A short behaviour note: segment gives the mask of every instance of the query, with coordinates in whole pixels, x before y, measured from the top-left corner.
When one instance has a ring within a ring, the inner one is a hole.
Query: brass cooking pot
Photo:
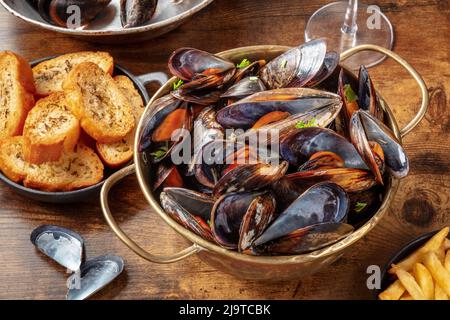
[[[153,194],[151,189],[150,172],[155,169],[146,162],[142,154],[138,152],[138,144],[139,134],[142,130],[144,115],[141,120],[136,131],[134,150],[134,165],[125,168],[112,175],[104,184],[101,194],[101,204],[104,216],[114,232],[130,249],[143,258],[154,263],[164,264],[176,262],[195,254],[201,259],[217,269],[241,278],[260,280],[276,280],[297,279],[312,274],[329,265],[339,258],[355,243],[368,233],[380,220],[386,212],[398,188],[398,180],[392,177],[388,177],[381,206],[370,220],[346,238],[328,247],[310,253],[292,256],[251,256],[228,250],[205,240],[182,226],[166,214]],[[172,228],[190,242],[191,246],[177,253],[165,256],[160,256],[149,253],[138,245],[121,229],[112,216],[108,202],[108,194],[112,188],[118,181],[135,172],[141,189],[145,197],[157,214]],[[399,140],[411,131],[421,120],[427,111],[429,100],[427,88],[423,80],[413,67],[398,55],[384,48],[372,45],[363,45],[351,49],[341,54],[341,61],[361,51],[368,50],[380,52],[393,59],[406,69],[419,85],[422,95],[422,102],[418,112],[412,121],[400,131],[391,110],[382,98],[381,103],[387,116],[387,123]],[[238,63],[244,58],[253,61],[263,59],[269,61],[291,48],[283,46],[270,46],[266,45],[237,48],[217,54]],[[151,103],[169,92],[176,78],[172,78],[155,94],[145,110],[145,114],[151,112]]]

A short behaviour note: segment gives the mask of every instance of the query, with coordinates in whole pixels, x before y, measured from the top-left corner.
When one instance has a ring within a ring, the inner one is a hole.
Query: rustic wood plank
[[[450,82],[449,5],[448,1],[376,1],[391,19],[396,31],[396,51],[412,64],[423,75],[431,94],[431,106],[425,120],[403,141],[412,161],[411,174],[402,183],[388,213],[378,226],[359,242],[340,260],[319,274],[298,281],[269,283],[239,280],[215,270],[195,257],[176,264],[164,266],[147,263],[132,253],[114,236],[105,223],[96,198],[79,205],[50,205],[27,200],[15,194],[5,186],[0,186],[0,260],[2,264],[0,275],[0,298],[64,299],[66,271],[39,254],[29,242],[29,233],[40,224],[56,224],[79,231],[87,239],[87,251],[90,257],[110,252],[124,256],[127,265],[125,274],[106,290],[95,296],[99,299],[139,299],[194,298],[217,299],[247,298],[252,299],[371,299],[373,295],[366,287],[366,267],[373,264],[383,265],[400,246],[420,234],[450,224],[450,119],[449,102]],[[151,71],[166,70],[166,59],[171,52],[180,46],[192,46],[215,52],[235,47],[260,44],[294,45],[303,41],[303,30],[309,16],[328,1],[294,1],[284,0],[234,1],[218,0],[176,31],[146,43],[122,46],[113,46],[88,43],[65,36],[33,28],[0,9],[0,50],[13,50],[31,60],[51,55],[84,50],[106,50],[111,52],[119,63],[137,74]],[[161,221],[145,202],[134,178],[128,178],[114,190],[112,196],[116,201],[112,208],[124,229],[134,235],[143,246],[158,253],[173,252],[187,246],[186,242]],[[402,126],[417,112],[420,97],[415,84],[402,69],[391,60],[371,69],[377,87],[392,107]]]

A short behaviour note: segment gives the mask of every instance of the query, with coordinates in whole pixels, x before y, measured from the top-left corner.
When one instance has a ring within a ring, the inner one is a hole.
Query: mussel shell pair
[[[87,298],[94,294],[109,284],[123,272],[124,266],[124,262],[121,257],[113,255],[106,255],[85,261],[85,241],[80,235],[68,229],[50,225],[45,225],[35,229],[31,234],[30,239],[37,249],[53,260],[75,273],[68,280],[69,288],[66,299],[71,300],[82,300]]]
[[[264,67],[260,70],[260,78],[268,88],[273,89],[291,87],[315,86],[328,78],[335,70],[339,63],[339,55],[334,52],[327,53],[327,47],[325,39],[316,39],[308,42],[298,47],[292,49],[279,56],[271,61]]]
[[[80,10],[81,17],[80,27],[84,26],[93,20],[110,4],[111,0],[35,0],[33,2],[37,8],[41,16],[50,23],[63,27],[67,27],[68,21],[74,13],[68,9],[73,6],[77,6]]]
[[[156,10],[158,4],[158,0],[120,0],[121,20],[122,26],[125,28],[130,28],[140,26],[150,21],[154,14]]]

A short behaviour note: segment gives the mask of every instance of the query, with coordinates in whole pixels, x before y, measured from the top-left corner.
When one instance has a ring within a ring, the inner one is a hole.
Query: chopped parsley
[[[286,68],[287,66],[288,61],[285,59],[284,58],[281,62],[280,66],[282,67],[280,68]]]
[[[244,58],[238,65],[237,63],[237,68],[240,69],[242,69],[248,67],[251,63],[248,59]]]
[[[318,127],[318,124],[316,119],[314,118],[307,122],[301,121],[300,121],[297,123],[295,127],[298,129],[301,129],[313,127]]]
[[[357,202],[355,206],[355,210],[358,214],[359,213],[366,208],[367,204],[368,203],[362,202]]]
[[[177,81],[173,83],[173,90],[176,90],[184,84],[184,81],[180,79],[177,80]]]
[[[252,76],[248,78],[250,79],[248,80],[253,81],[258,81],[259,78],[255,76]]]
[[[344,85],[344,93],[346,101],[350,103],[355,101],[358,100],[358,97],[353,90],[349,84],[345,84],[347,85]]]
[[[151,153],[151,157],[152,156],[156,159],[160,159],[164,157],[167,153],[169,149],[169,144],[167,143],[166,145],[162,146],[158,149],[155,151]]]

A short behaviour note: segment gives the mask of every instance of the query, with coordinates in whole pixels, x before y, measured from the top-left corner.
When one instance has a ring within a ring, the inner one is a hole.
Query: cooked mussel
[[[258,239],[254,242],[254,246],[259,246],[273,240],[284,237],[297,230],[314,225],[324,223],[338,223],[345,222],[349,208],[349,199],[347,194],[342,188],[335,184],[331,183],[319,183],[308,189],[301,195],[285,210],[280,214],[277,218]]]
[[[209,225],[207,223],[203,218],[208,216],[207,211],[211,212],[211,209],[214,202],[209,196],[187,189],[171,188],[166,188],[160,195],[161,204],[165,211],[177,222],[206,240],[214,242]]]
[[[359,80],[358,99],[360,108],[368,112],[381,121],[383,121],[384,117],[384,113],[381,107],[378,96],[373,83],[366,67],[362,65],[359,71]]]
[[[84,240],[80,235],[69,229],[51,225],[44,225],[35,229],[32,233],[30,237],[31,242],[43,253],[61,265],[73,271],[78,271],[84,259],[85,251],[84,244]]]
[[[348,168],[354,168],[367,169],[367,166],[361,158],[354,146],[346,139],[332,130],[331,129],[315,127],[309,127],[311,128],[298,129],[283,137],[280,142],[280,151],[282,158],[286,160],[293,165],[298,166],[309,160],[311,156],[321,151],[333,152],[334,153],[344,160],[345,166]]]
[[[345,223],[323,223],[305,227],[292,232],[286,236],[280,238],[260,246],[253,248],[252,253],[271,255],[288,255],[308,253],[331,245],[345,238],[354,231],[354,227]]]
[[[320,169],[343,168],[345,165],[344,160],[340,156],[333,152],[325,151],[319,151],[311,156],[310,159],[299,167],[298,171],[306,171]]]
[[[40,0],[36,1],[39,13],[45,20],[55,25],[67,28],[72,27],[70,24],[73,13],[69,8],[79,7],[80,19],[79,23],[73,20],[72,25],[78,27],[82,27],[87,25],[93,20],[110,4],[111,0]]]
[[[318,74],[322,67],[327,51],[326,41],[323,39],[316,39],[308,42],[298,47],[292,49],[279,56],[271,61],[262,68],[259,75],[261,79],[269,89],[273,89],[291,87],[301,87],[305,85],[310,81]]]
[[[161,187],[163,188],[172,187],[183,187],[184,184],[183,179],[176,165],[170,165],[166,163],[161,163],[158,167],[156,174],[155,181],[153,189],[155,191]]]
[[[380,161],[384,160],[387,169],[397,178],[403,178],[408,174],[409,168],[409,160],[402,146],[389,128],[379,120],[369,113],[363,110],[359,110],[353,114],[350,123],[350,136],[355,147],[361,156],[365,159],[367,164],[376,177],[379,183],[383,183],[382,177],[382,173],[380,169]],[[382,152],[376,150],[381,147]]]
[[[238,249],[239,243],[246,248],[253,240],[253,232],[258,233],[266,227],[270,222],[275,210],[274,200],[272,195],[267,192],[240,192],[236,193],[231,193],[224,195],[217,200],[212,211],[211,222],[211,227],[216,241],[222,246],[229,249]],[[245,224],[241,228],[244,220]],[[259,219],[255,222],[253,219]]]
[[[145,24],[150,21],[154,14],[157,8],[158,0],[120,0],[121,21],[123,28],[130,28],[140,26]]]
[[[217,120],[224,128],[231,128],[250,129],[264,116],[273,112],[286,112],[292,115],[300,115],[310,111],[330,106],[341,106],[341,100],[339,96],[328,92],[310,89],[300,88],[288,88],[286,89],[279,89],[261,92],[252,95],[220,110],[217,114]]]
[[[235,99],[239,100],[252,95],[256,93],[261,92],[266,90],[266,88],[262,81],[256,76],[250,76],[252,77],[247,77],[241,80],[228,89],[225,93],[221,95],[221,98],[231,99]]]

